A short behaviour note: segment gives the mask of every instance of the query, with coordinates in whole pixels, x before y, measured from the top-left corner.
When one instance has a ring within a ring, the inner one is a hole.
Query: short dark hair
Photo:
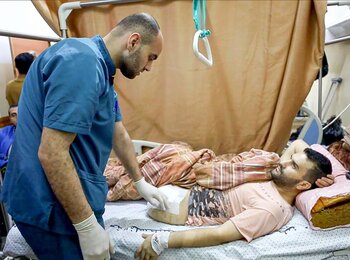
[[[304,178],[309,182],[312,184],[312,185],[311,189],[318,187],[315,183],[317,179],[319,179],[323,177],[325,177],[329,174],[332,174],[332,166],[330,161],[327,157],[320,153],[310,148],[306,148],[304,151],[308,159],[314,163],[314,167],[307,172]]]
[[[117,25],[117,27],[121,28],[122,31],[131,31],[136,32],[140,34],[142,38],[142,43],[146,45],[150,44],[153,40],[159,33],[160,29],[160,27],[158,23],[154,17],[146,13],[137,13],[128,16],[122,19]]]
[[[18,70],[20,74],[27,74],[28,71],[31,65],[34,60],[35,57],[31,54],[27,52],[26,53],[22,53],[18,54],[15,58],[15,65]]]
[[[11,104],[9,107],[9,109],[16,107],[18,107],[18,104]]]

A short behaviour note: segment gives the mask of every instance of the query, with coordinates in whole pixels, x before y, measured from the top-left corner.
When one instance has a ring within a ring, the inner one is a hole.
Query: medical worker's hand
[[[81,249],[84,260],[110,260],[110,253],[114,255],[114,249],[108,234],[97,221],[97,219],[93,213],[89,218],[77,224],[73,224],[78,234]]]
[[[169,204],[168,201],[167,196],[158,189],[145,181],[144,177],[142,177],[142,178],[134,183],[139,194],[146,200],[155,207],[165,210],[169,208]]]

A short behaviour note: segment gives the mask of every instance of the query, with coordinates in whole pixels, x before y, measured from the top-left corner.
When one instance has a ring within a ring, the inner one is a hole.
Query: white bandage
[[[168,206],[169,206],[165,211],[175,215],[179,215],[180,211],[180,204],[187,194],[188,190],[174,185],[166,185],[159,188],[160,191],[167,195],[168,199]],[[153,208],[158,209],[155,207],[151,205],[153,204],[148,203],[147,204],[147,208],[148,210]]]
[[[164,249],[168,248],[168,244],[170,232],[163,232],[159,233],[156,233],[152,235],[151,242],[152,249],[158,254],[156,255],[160,255],[163,250],[164,252]]]

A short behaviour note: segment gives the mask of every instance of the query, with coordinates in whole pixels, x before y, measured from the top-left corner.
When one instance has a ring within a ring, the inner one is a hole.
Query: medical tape
[[[170,234],[170,232],[162,232],[160,233],[156,233],[152,235],[151,242],[152,249],[158,254],[156,255],[160,255],[163,250],[164,252],[164,249],[168,248],[168,242]]]

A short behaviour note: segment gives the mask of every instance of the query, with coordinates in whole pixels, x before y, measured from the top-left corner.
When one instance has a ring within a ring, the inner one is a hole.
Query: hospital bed
[[[279,230],[271,234],[256,239],[249,243],[242,241],[236,241],[217,246],[202,248],[194,248],[172,249],[165,250],[158,259],[270,259],[350,259],[350,227],[337,228],[332,230],[324,230],[316,231],[311,228],[308,222],[298,209],[295,209],[293,217],[290,222]],[[147,216],[147,203],[143,200],[138,201],[126,201],[110,202],[106,203],[106,210],[104,216],[105,226],[115,246],[116,252],[111,259],[134,259],[134,253],[138,247],[143,241],[142,234],[150,234],[156,232],[190,229],[194,227],[171,225],[155,221]],[[11,256],[25,255],[28,257],[34,258],[35,257],[15,226],[10,231],[4,249],[5,254]],[[159,144],[155,143],[143,143],[139,141],[133,141],[139,148],[138,153],[142,152],[142,146],[155,146]]]
[[[237,241],[217,246],[202,248],[170,249],[164,251],[161,255],[160,259],[350,259],[350,228],[340,228],[328,231],[317,231],[311,230],[307,221],[299,211],[295,210],[292,220],[280,230],[271,234],[256,239],[249,243],[242,241]],[[104,217],[107,230],[116,246],[116,253],[113,259],[133,259],[134,253],[143,240],[142,235],[144,233],[148,234],[163,231],[188,229],[189,227],[170,225],[154,221],[147,216],[146,209],[147,207],[145,201],[137,201],[135,202],[126,202],[108,203]]]
[[[237,241],[217,246],[202,248],[170,249],[164,251],[161,255],[159,259],[273,259],[307,259],[311,260],[328,259],[350,259],[350,228],[341,228],[325,231],[315,231],[310,228],[308,223],[302,214],[296,208],[292,220],[280,230],[273,233],[256,239],[249,243],[242,241]],[[147,206],[145,200],[139,201],[123,201],[108,203],[106,205],[106,211],[104,215],[105,226],[115,246],[116,253],[111,259],[134,259],[134,253],[143,240],[142,234],[148,234],[165,231],[189,229],[191,227],[170,225],[154,221],[148,217],[146,212]],[[4,254],[12,256],[25,255],[28,257],[35,258],[33,254],[21,236],[17,228],[13,227],[10,231],[10,239],[5,243]]]

